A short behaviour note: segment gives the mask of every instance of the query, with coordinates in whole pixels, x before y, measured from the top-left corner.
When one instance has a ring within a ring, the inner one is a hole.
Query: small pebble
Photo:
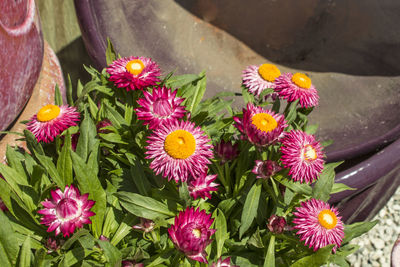
[[[366,234],[352,240],[351,243],[359,245],[360,249],[354,254],[348,257],[351,264],[351,266],[358,267],[383,267],[390,266],[390,256],[393,245],[395,241],[400,234],[400,187],[386,205],[375,217],[373,220],[379,220],[378,224]]]

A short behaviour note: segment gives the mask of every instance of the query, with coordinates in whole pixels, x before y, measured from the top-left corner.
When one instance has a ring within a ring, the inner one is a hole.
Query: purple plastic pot
[[[400,160],[399,141],[387,146],[400,136],[400,120],[395,111],[400,103],[400,69],[397,63],[400,59],[400,36],[394,25],[400,24],[400,17],[394,10],[400,7],[400,2],[392,0],[328,1],[311,0],[301,1],[264,1],[250,0],[245,2],[237,0],[204,1],[137,1],[75,0],[76,10],[87,50],[98,68],[105,67],[106,37],[110,38],[121,56],[138,55],[151,57],[158,62],[163,70],[171,70],[178,66],[177,73],[197,73],[206,69],[208,77],[207,97],[221,90],[239,90],[241,82],[241,71],[248,65],[265,63],[267,59],[279,65],[282,72],[307,72],[320,92],[320,105],[310,118],[320,126],[318,135],[321,140],[333,139],[335,143],[326,149],[328,161],[346,160],[347,167],[337,174],[337,180],[358,189],[344,192],[333,197],[332,204],[342,201],[341,210],[347,222],[369,219],[382,207],[400,183],[397,166]],[[384,147],[383,151],[375,152]]]
[[[2,108],[0,110],[0,130],[4,130],[13,122],[23,109],[31,95],[35,84],[39,76],[43,58],[43,39],[34,0],[22,0],[18,1],[10,0],[2,0],[0,3],[0,61],[2,65],[0,69],[0,104]]]

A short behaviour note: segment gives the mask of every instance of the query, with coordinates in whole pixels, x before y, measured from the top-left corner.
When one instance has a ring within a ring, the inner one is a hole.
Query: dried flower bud
[[[144,218],[140,218],[140,224],[138,224],[131,227],[134,229],[144,231],[146,233],[150,232],[154,230],[155,223],[151,220],[146,219]]]
[[[222,141],[216,145],[215,148],[216,155],[221,159],[221,165],[228,161],[232,160],[238,156],[239,152],[238,148],[238,144],[237,142],[234,146],[230,141],[226,142],[224,140],[220,140]]]
[[[255,165],[252,171],[253,173],[257,175],[256,178],[261,179],[267,179],[269,178],[278,172],[282,169],[278,164],[277,162],[269,160],[263,161],[256,160]]]
[[[268,220],[267,228],[273,233],[276,234],[280,234],[285,230],[286,222],[285,218],[283,217],[278,216],[274,214]]]

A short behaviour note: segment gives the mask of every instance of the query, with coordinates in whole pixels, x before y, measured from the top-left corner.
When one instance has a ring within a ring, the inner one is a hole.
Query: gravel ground
[[[384,208],[376,215],[374,219],[379,221],[377,225],[367,233],[351,241],[351,243],[360,245],[359,251],[348,257],[353,267],[361,267],[370,266],[377,267],[379,266],[386,267],[390,266],[390,256],[393,245],[400,233],[400,188],[399,188]]]

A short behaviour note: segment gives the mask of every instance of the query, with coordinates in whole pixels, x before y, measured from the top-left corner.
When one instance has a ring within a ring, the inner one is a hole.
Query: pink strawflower
[[[279,114],[275,114],[273,111],[265,109],[261,107],[257,107],[248,102],[247,109],[243,109],[243,118],[233,117],[235,123],[234,125],[238,130],[244,134],[244,138],[252,143],[257,146],[265,146],[270,145],[279,140],[282,136],[283,130],[289,125],[287,125],[283,115]]]
[[[160,70],[158,65],[149,58],[141,57],[136,57],[133,56],[121,58],[116,60],[107,67],[107,71],[110,75],[109,80],[114,82],[115,85],[119,88],[126,88],[127,91],[132,90],[142,90],[147,87],[156,85],[156,83],[160,81],[158,77],[160,76]]]
[[[79,191],[75,186],[71,185],[72,186],[66,186],[64,192],[59,189],[51,191],[52,199],[47,199],[41,203],[44,207],[44,209],[38,211],[38,213],[44,215],[41,219],[40,223],[49,226],[47,232],[55,231],[56,237],[61,231],[64,236],[70,236],[75,230],[75,228],[82,228],[84,224],[91,224],[89,217],[93,216],[96,214],[90,210],[96,202],[88,199],[88,193],[81,196]]]
[[[183,252],[188,258],[201,262],[208,263],[206,258],[207,256],[205,249],[212,241],[210,238],[216,230],[212,229],[209,229],[212,224],[214,219],[211,219],[211,214],[207,214],[204,210],[200,211],[189,207],[184,211],[180,212],[176,218],[174,224],[168,230],[169,235],[176,248]]]
[[[223,260],[221,259],[223,258],[219,258],[217,262],[215,264],[215,262],[210,266],[213,267],[239,267],[235,265],[231,265],[230,260],[231,260],[230,257],[228,257]]]
[[[342,240],[344,237],[344,227],[340,217],[336,208],[331,208],[329,204],[321,200],[311,199],[301,203],[301,207],[296,207],[296,211],[292,213],[296,216],[293,222],[295,224],[294,228],[298,230],[296,234],[300,236],[301,241],[305,241],[305,245],[314,248],[314,251],[331,244],[335,244],[333,251],[334,253],[341,244]]]
[[[48,250],[47,253],[50,254],[55,251],[59,250],[64,244],[65,242],[65,240],[60,240],[50,237],[49,237],[46,242],[45,246]]]
[[[269,160],[263,161],[257,160],[256,159],[254,168],[252,170],[253,173],[257,175],[256,178],[261,179],[267,179],[269,178],[278,172],[282,169],[277,162]]]
[[[190,175],[194,177],[200,176],[203,173],[207,172],[210,161],[213,157],[212,146],[213,145],[209,144],[210,140],[199,127],[196,127],[194,123],[187,121],[175,121],[163,124],[150,135],[147,142],[150,144],[146,147],[147,159],[153,159],[149,167],[157,174],[161,174],[169,180],[174,179],[177,183],[180,179],[184,183]]]
[[[324,160],[323,159],[324,155],[320,143],[316,141],[313,135],[309,135],[299,130],[292,130],[281,140],[282,144],[281,149],[282,155],[281,160],[284,167],[290,169],[289,173],[294,181],[300,181],[300,183],[311,183],[318,178],[323,169]]]
[[[279,94],[279,96],[285,99],[289,102],[292,102],[298,99],[301,106],[306,108],[313,107],[318,105],[319,98],[318,93],[314,86],[312,85],[311,80],[308,76],[300,73],[293,74],[289,73],[285,73],[276,79],[276,86],[274,90]]]
[[[192,199],[197,199],[199,196],[203,199],[207,198],[211,198],[211,196],[210,192],[219,190],[218,189],[218,184],[212,182],[217,178],[217,175],[208,175],[205,173],[199,176],[200,177],[190,179],[190,184],[188,187],[189,193],[190,191],[190,196],[194,198]]]
[[[152,93],[144,91],[144,98],[139,99],[137,102],[141,107],[135,109],[138,119],[144,121],[143,125],[149,125],[149,129],[154,129],[158,127],[162,123],[168,123],[175,120],[183,117],[186,112],[184,107],[180,105],[185,99],[176,96],[177,91],[172,92],[172,90],[165,87],[160,88],[154,88]]]
[[[59,106],[49,104],[41,108],[37,114],[31,117],[30,121],[27,124],[27,129],[33,133],[39,143],[42,141],[46,143],[52,142],[54,138],[70,127],[77,125],[80,116],[79,112],[77,112],[75,107],[69,107],[65,105]]]
[[[274,214],[269,217],[267,226],[268,230],[275,234],[281,234],[285,229],[286,225],[286,221],[284,217],[278,216]]]
[[[235,159],[238,156],[239,152],[238,148],[239,144],[237,142],[234,146],[231,141],[226,142],[222,139],[215,147],[215,151],[218,158],[219,157],[221,160],[221,165],[225,164],[225,162]]]
[[[263,90],[270,88],[275,88],[275,79],[281,75],[280,71],[275,65],[271,64],[263,64],[261,65],[252,65],[247,67],[243,72],[242,79],[243,77],[243,85],[247,88],[249,92],[256,96],[259,96]]]
[[[155,223],[151,220],[143,218],[140,218],[140,224],[139,224],[132,226],[132,228],[138,230],[142,231],[146,233],[153,231],[155,226]]]

